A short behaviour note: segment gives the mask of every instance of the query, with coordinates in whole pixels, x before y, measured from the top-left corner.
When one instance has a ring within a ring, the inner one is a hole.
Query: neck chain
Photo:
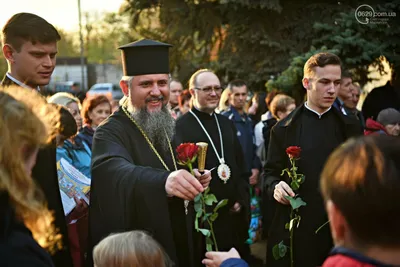
[[[149,145],[150,147],[156,155],[167,171],[170,171],[169,167],[166,164],[154,146],[144,131],[140,126],[133,118],[126,108],[124,104],[122,107],[122,108],[124,112],[128,117],[135,125],[139,130]],[[165,132],[168,142],[169,148],[173,162],[175,170],[177,170],[177,166],[170,140],[166,132]]]
[[[220,157],[216,148],[210,136],[198,117],[192,110],[188,110],[194,117],[198,122],[200,126],[208,138],[211,144],[218,159],[220,164],[217,170],[218,175],[221,180],[225,183],[229,180],[231,172],[229,166],[225,164],[224,155],[224,151],[222,135],[221,130],[218,119],[215,113],[213,114],[216,121],[217,127],[218,129],[221,146],[221,157]]]
[[[213,114],[216,121],[217,127],[218,129],[221,146],[221,158],[210,136],[202,123],[195,113],[191,110],[188,111],[196,118],[196,119],[204,132],[208,138],[213,148],[218,159],[220,163],[224,163],[224,156],[223,141],[220,126],[216,115],[215,114],[215,113]]]

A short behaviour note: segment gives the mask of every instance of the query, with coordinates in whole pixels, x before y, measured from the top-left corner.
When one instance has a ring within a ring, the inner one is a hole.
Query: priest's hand
[[[256,185],[258,182],[259,174],[259,170],[255,168],[255,169],[250,170],[252,171],[252,175],[250,176],[249,181],[250,185]]]
[[[289,200],[286,199],[285,196],[290,196],[294,197],[295,195],[295,194],[288,184],[286,182],[282,181],[275,186],[274,193],[274,199],[278,202],[285,205],[289,205],[290,204]]]
[[[241,207],[240,203],[236,202],[235,203],[230,210],[232,210],[230,211],[236,213],[240,212],[241,208]]]
[[[211,175],[211,171],[207,170],[204,170],[204,173],[202,174],[197,170],[199,169],[193,169],[193,170],[195,176],[199,181],[202,185],[205,190],[209,185],[211,181],[212,177]]]
[[[187,200],[192,200],[200,193],[204,191],[202,184],[192,175],[188,171],[184,170],[178,170],[178,171],[171,172],[166,181],[165,188],[167,194],[169,195],[178,197]]]
[[[206,265],[208,267],[217,267],[221,265],[225,260],[232,258],[241,258],[239,254],[235,248],[231,248],[230,251],[226,252],[215,252],[213,251],[205,253],[206,259],[203,259],[202,264]]]

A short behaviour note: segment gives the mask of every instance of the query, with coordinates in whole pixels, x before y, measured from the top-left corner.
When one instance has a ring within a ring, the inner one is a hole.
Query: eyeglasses
[[[213,91],[215,91],[216,94],[220,94],[223,90],[223,87],[219,86],[205,86],[207,87],[199,88],[194,88],[194,89],[202,91],[207,94],[209,94]]]

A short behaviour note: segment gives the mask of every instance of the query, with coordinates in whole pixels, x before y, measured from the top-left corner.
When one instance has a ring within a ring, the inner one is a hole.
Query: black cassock
[[[189,257],[184,207],[183,200],[176,198],[168,198],[165,189],[165,182],[170,172],[166,170],[139,130],[120,108],[97,129],[94,135],[92,155],[92,163],[91,202],[89,210],[89,260],[91,265],[93,247],[105,237],[112,233],[134,230],[144,230],[151,234],[163,247],[171,259],[179,266],[189,266]],[[158,149],[161,156],[171,171],[175,170],[170,152],[163,153]]]
[[[294,229],[294,256],[295,266],[304,267],[311,267],[320,266],[333,246],[329,226],[325,225],[316,235],[315,231],[328,220],[324,207],[324,203],[319,188],[320,175],[326,160],[335,148],[352,136],[362,135],[362,130],[357,120],[345,116],[334,107],[320,117],[315,113],[309,110],[302,105],[293,112],[285,119],[277,123],[272,130],[267,159],[265,167],[266,183],[268,187],[269,196],[273,199],[273,193],[275,186],[279,181],[284,180],[290,185],[288,176],[280,176],[283,169],[291,166],[285,151],[288,146],[300,146],[302,150],[300,158],[296,163],[299,172],[305,175],[305,181],[297,192],[308,205],[299,208],[299,213],[301,220],[299,227]],[[283,240],[285,244],[289,246],[289,232],[285,228],[285,223],[289,222],[290,206],[277,203],[275,215],[269,232],[267,254],[267,266],[283,267],[290,266],[289,255],[289,249],[284,259],[274,260],[272,252],[273,246]]]
[[[218,245],[220,251],[226,251],[235,246],[243,254],[247,252],[244,248],[246,246],[245,242],[248,236],[249,216],[249,185],[248,178],[250,175],[245,169],[243,154],[239,141],[236,135],[237,131],[233,123],[227,118],[221,115],[217,114],[218,119],[221,129],[223,141],[225,162],[230,168],[231,172],[231,176],[226,184],[218,177],[217,170],[212,171],[212,179],[210,185],[210,192],[216,195],[217,200],[228,199],[228,204],[219,210],[219,215],[217,219],[214,223],[214,230]],[[205,168],[209,170],[219,165],[219,161],[208,138],[195,118],[192,114],[188,112],[177,120],[176,125],[176,134],[174,140],[175,145],[189,142],[193,143],[202,142],[208,143],[208,147]],[[192,108],[192,110],[199,118],[208,132],[220,156],[221,156],[221,145],[217,125],[214,117]],[[192,204],[189,210],[189,214],[193,238],[194,253],[193,257],[196,266],[202,266],[200,260],[204,258],[205,248],[204,241],[201,234],[194,231],[194,210]],[[242,210],[238,213],[232,213],[230,210],[236,201],[242,205]],[[197,161],[194,167],[197,167]]]

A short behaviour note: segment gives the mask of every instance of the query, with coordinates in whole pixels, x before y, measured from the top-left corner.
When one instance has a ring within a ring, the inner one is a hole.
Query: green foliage
[[[129,29],[126,15],[121,15],[113,12],[107,13],[90,13],[86,12],[84,15],[84,20],[83,31],[85,47],[85,53],[90,63],[96,63],[100,64],[109,63],[113,63],[118,64],[120,61],[120,52],[117,48],[122,45],[132,41],[136,37],[135,32]]]
[[[284,197],[290,201],[290,204],[293,210],[295,210],[302,206],[306,206],[306,203],[300,198],[302,197],[296,197],[286,196]]]
[[[218,251],[218,247],[217,243],[213,229],[213,222],[217,219],[218,215],[218,210],[223,207],[228,203],[227,199],[222,200],[212,209],[212,213],[208,207],[212,208],[213,204],[218,202],[215,195],[209,193],[210,191],[209,187],[202,193],[195,197],[194,202],[194,208],[196,212],[195,225],[195,229],[206,237],[206,251],[212,251],[214,246],[216,251]],[[202,227],[199,226],[199,219],[201,219]],[[209,229],[203,228],[207,226],[205,225],[209,225]]]
[[[396,17],[388,17],[386,23],[382,24],[373,24],[375,23],[363,24],[359,23],[355,18],[355,9],[351,9],[346,12],[341,12],[334,21],[327,23],[316,22],[314,26],[316,37],[312,42],[316,46],[324,45],[332,49],[337,51],[337,55],[342,59],[344,67],[351,70],[355,76],[354,78],[362,85],[371,80],[367,77],[369,73],[368,68],[369,64],[377,68],[384,75],[384,66],[382,62],[383,56],[393,65],[400,65],[400,57],[398,48],[400,45],[400,16],[400,0],[393,0],[388,3],[377,5],[373,5],[375,12],[396,12]]]
[[[331,52],[337,55],[342,59],[344,67],[350,70],[354,76],[354,80],[359,82],[362,86],[370,80],[368,77],[370,65],[377,67],[382,75],[384,71],[383,58],[385,58],[393,65],[398,66],[400,63],[400,55],[397,50],[400,45],[400,15],[400,0],[393,0],[382,5],[373,5],[375,11],[396,12],[397,17],[389,17],[387,24],[359,24],[355,18],[355,8],[361,3],[355,3],[349,8],[344,8],[334,11],[328,20],[323,21],[316,18],[313,23],[312,45],[308,52],[292,53],[294,56],[288,68],[283,71],[277,79],[267,81],[266,86],[268,91],[275,89],[282,91],[295,97],[299,103],[304,96],[305,91],[302,87],[301,81],[303,74],[303,67],[307,59],[312,55],[319,52]]]
[[[283,241],[279,242],[281,243],[275,245],[272,250],[274,259],[277,260],[284,257],[286,255],[287,251],[287,246],[284,245]]]
[[[178,0],[148,1],[144,0],[130,0],[125,7],[124,11],[130,15],[130,25],[142,36],[149,38],[154,38],[174,45],[171,51],[171,63],[174,75],[186,82],[192,73],[199,68],[209,67],[215,70],[224,83],[234,78],[242,78],[247,80],[251,90],[264,90],[264,85],[271,75],[275,75],[287,67],[293,55],[300,54],[307,50],[310,46],[314,37],[313,26],[314,21],[325,22],[331,21],[332,14],[344,9],[335,2],[331,4],[323,4],[302,0],[295,1],[261,0],[254,1],[244,0],[188,0],[184,1]]]

